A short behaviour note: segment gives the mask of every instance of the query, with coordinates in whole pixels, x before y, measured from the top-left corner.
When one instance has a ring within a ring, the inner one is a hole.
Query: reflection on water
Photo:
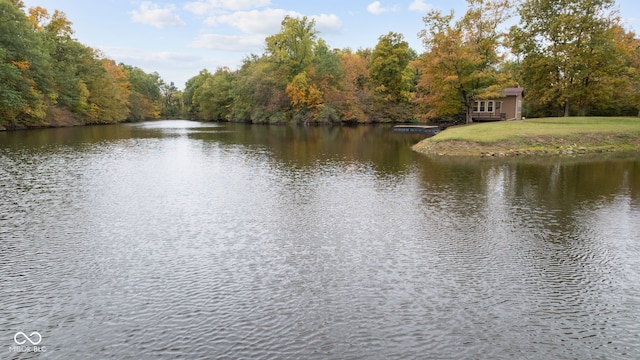
[[[0,350],[10,357],[74,358],[86,355],[98,358],[300,358],[577,359],[590,358],[627,359],[640,357],[640,163],[639,158],[506,160],[444,159],[413,155],[408,146],[417,139],[380,127],[278,127],[167,121],[140,124],[0,133],[0,334]],[[9,351],[17,331],[39,331],[47,353],[16,354]]]

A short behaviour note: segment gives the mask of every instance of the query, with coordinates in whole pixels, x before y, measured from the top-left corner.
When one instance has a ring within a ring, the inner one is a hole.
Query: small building
[[[502,92],[503,96],[499,98],[494,99],[478,100],[474,102],[472,114],[472,119],[474,122],[489,121],[514,120],[522,120],[522,100],[524,96],[524,89],[520,87],[513,88],[507,88]]]

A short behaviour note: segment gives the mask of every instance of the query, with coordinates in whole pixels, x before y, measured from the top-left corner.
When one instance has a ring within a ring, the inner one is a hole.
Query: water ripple
[[[92,357],[120,359],[134,358],[305,359],[345,358],[354,359],[512,359],[635,358],[640,356],[640,255],[640,208],[628,192],[559,206],[530,184],[520,184],[516,165],[432,168],[421,163],[407,173],[380,174],[371,162],[334,158],[307,166],[295,166],[272,156],[268,149],[189,138],[198,129],[179,122],[166,137],[146,136],[159,128],[140,127],[144,137],[38,149],[4,148],[0,152],[0,283],[1,289],[0,324],[7,348],[15,331],[37,330],[42,334],[49,358]]]

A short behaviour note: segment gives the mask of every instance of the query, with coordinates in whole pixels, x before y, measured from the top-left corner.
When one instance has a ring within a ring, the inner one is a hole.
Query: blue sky
[[[422,17],[431,9],[448,11],[453,9],[458,16],[466,11],[466,0],[259,0],[92,0],[23,0],[27,8],[37,6],[45,7],[51,14],[55,10],[63,11],[72,23],[76,38],[83,44],[100,50],[115,61],[139,67],[148,72],[157,71],[166,82],[174,82],[178,88],[183,88],[185,82],[205,68],[212,71],[221,66],[237,69],[246,55],[263,53],[265,37],[279,32],[281,22],[285,15],[307,16],[316,20],[316,29],[332,48],[374,48],[380,36],[392,31],[400,33],[419,54],[424,50],[416,34],[424,28]],[[634,31],[640,30],[640,0],[618,0],[621,16]]]

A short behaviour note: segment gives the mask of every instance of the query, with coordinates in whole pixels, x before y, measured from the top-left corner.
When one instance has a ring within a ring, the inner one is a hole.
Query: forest
[[[73,38],[72,24],[61,11],[56,10],[52,13],[40,7],[35,7],[25,10],[21,0],[0,0],[0,129],[19,129],[35,127],[65,126],[114,123],[126,121],[138,121],[179,115],[179,106],[172,104],[172,93],[178,91],[174,84],[166,84],[157,73],[148,74],[136,67],[124,64],[117,64],[99,51],[82,44]]]
[[[313,19],[284,17],[279,33],[266,37],[264,54],[249,54],[237,70],[224,67],[211,71],[204,69],[186,82],[182,91],[172,83],[166,84],[157,73],[148,74],[138,68],[111,60],[98,50],[79,43],[73,36],[72,24],[60,10],[51,13],[40,7],[26,9],[20,0],[0,0],[0,128],[14,129],[19,128],[108,123],[179,117],[197,120],[260,123],[334,124],[396,122],[469,123],[474,101],[498,96],[505,87],[520,86],[526,90],[524,113],[526,117],[561,116],[638,116],[640,111],[640,38],[626,28],[613,0],[521,0],[516,7],[510,0],[467,0],[467,11],[460,15],[433,10],[424,16],[424,29],[417,35],[424,44],[421,54],[409,47],[402,34],[391,32],[380,36],[374,48],[334,49],[320,37]],[[505,24],[514,19],[518,22],[508,28]]]

